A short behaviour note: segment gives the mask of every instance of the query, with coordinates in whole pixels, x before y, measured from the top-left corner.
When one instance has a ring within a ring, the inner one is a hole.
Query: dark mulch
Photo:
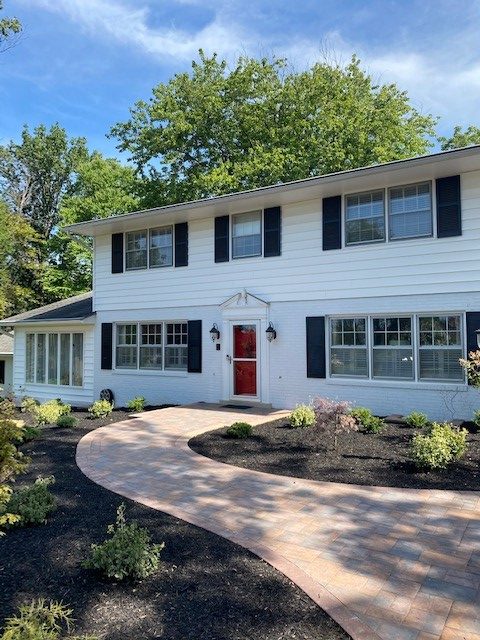
[[[24,451],[33,458],[28,474],[16,483],[30,482],[38,475],[55,475],[56,483],[52,488],[60,506],[45,526],[13,529],[0,541],[0,621],[12,614],[18,605],[39,597],[62,600],[73,608],[78,632],[97,634],[106,640],[147,640],[158,638],[173,640],[243,640],[252,638],[270,640],[348,640],[348,636],[299,589],[283,576],[250,552],[222,538],[167,515],[126,500],[128,518],[133,518],[151,531],[155,542],[165,542],[160,569],[154,576],[138,584],[125,584],[106,581],[80,566],[88,554],[90,543],[104,540],[107,525],[115,520],[116,509],[123,499],[88,480],[75,465],[74,457],[77,441],[92,427],[123,418],[121,411],[105,420],[85,421],[75,429],[45,429],[42,437],[24,446]]]
[[[222,462],[259,471],[316,480],[356,484],[413,488],[464,490],[480,490],[480,433],[468,433],[468,450],[465,458],[446,470],[419,472],[409,460],[409,447],[411,438],[415,430],[404,424],[388,423],[386,428],[381,434],[368,434],[361,431],[339,435],[336,452],[332,450],[331,443],[326,447],[326,436],[313,427],[304,429],[291,429],[285,419],[254,427],[254,436],[244,440],[233,440],[225,437],[225,428],[206,433],[190,440],[189,445],[196,452]],[[471,431],[475,431],[474,425],[467,424]]]

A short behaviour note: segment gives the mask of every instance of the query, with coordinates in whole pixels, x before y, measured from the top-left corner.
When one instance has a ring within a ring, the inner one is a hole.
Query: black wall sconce
[[[271,342],[276,339],[277,334],[271,322],[269,322],[269,326],[266,330],[267,341]]]
[[[216,323],[215,322],[209,332],[212,340],[212,342],[214,342],[220,339],[220,332]]]

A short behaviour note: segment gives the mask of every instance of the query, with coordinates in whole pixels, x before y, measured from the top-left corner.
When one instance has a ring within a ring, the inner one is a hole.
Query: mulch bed
[[[0,622],[15,611],[18,605],[39,597],[63,601],[74,609],[77,632],[95,634],[106,640],[150,640],[156,638],[167,640],[244,640],[252,638],[270,640],[348,640],[349,636],[299,589],[280,573],[248,551],[222,538],[167,515],[125,499],[128,519],[134,519],[151,531],[154,542],[165,542],[159,572],[138,584],[122,584],[108,581],[81,567],[92,543],[105,539],[107,525],[113,522],[122,498],[88,480],[77,468],[74,457],[77,442],[89,429],[127,417],[127,412],[116,411],[109,418],[102,420],[82,420],[80,426],[73,429],[45,429],[42,436],[22,448],[33,459],[28,473],[17,480],[18,485],[32,482],[38,475],[54,475],[57,483],[51,488],[58,500],[58,508],[43,527],[12,528],[0,542]]]
[[[360,431],[339,435],[337,449],[333,451],[330,441],[313,427],[292,429],[286,419],[254,427],[254,436],[243,440],[233,440],[225,436],[225,428],[205,433],[190,440],[189,445],[194,451],[218,461],[259,471],[314,480],[366,485],[429,489],[480,490],[480,434],[475,432],[475,425],[467,423],[470,432],[467,438],[468,448],[466,457],[448,469],[428,472],[419,472],[409,460],[409,444],[415,430],[405,424],[387,423],[386,429],[379,434],[370,434]]]

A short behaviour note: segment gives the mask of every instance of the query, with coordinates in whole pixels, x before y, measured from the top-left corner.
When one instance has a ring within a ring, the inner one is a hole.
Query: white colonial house
[[[110,389],[118,406],[141,394],[151,404],[192,402],[259,403],[287,408],[319,396],[349,400],[383,414],[425,411],[433,418],[469,418],[480,405],[480,394],[468,385],[458,360],[477,347],[476,331],[480,328],[480,145],[218,197],[121,215],[70,226],[68,232],[94,237],[94,292],[0,321],[4,331],[15,329],[13,391],[18,395],[30,395],[40,399],[59,397],[76,405],[86,405]]]

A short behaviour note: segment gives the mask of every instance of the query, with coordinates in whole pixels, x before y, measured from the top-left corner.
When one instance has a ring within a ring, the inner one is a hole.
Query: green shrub
[[[425,427],[429,425],[429,421],[427,415],[424,413],[416,411],[412,411],[405,419],[409,426],[420,429]]]
[[[23,428],[23,435],[22,442],[29,442],[40,436],[42,433],[41,429],[37,427],[29,425],[25,425]]]
[[[134,411],[139,412],[144,410],[145,406],[146,399],[142,396],[137,396],[130,400],[127,404],[127,408]]]
[[[51,601],[46,603],[44,599],[33,600],[30,604],[20,606],[17,614],[6,620],[4,630],[0,640],[60,640],[60,633],[67,640],[99,640],[94,636],[64,636],[71,631],[73,621],[72,616],[73,611],[61,603]]]
[[[474,415],[473,420],[476,425],[480,427],[480,409],[474,412]]]
[[[21,488],[13,492],[8,505],[9,511],[20,517],[20,525],[26,525],[28,524],[37,525],[45,523],[48,515],[56,508],[56,498],[50,493],[49,488],[55,481],[53,476],[44,478],[38,478],[33,485]]]
[[[467,448],[466,437],[468,432],[464,429],[457,429],[453,425],[446,423],[445,424],[433,423],[427,435],[415,434],[412,440],[411,451],[413,460],[417,467],[428,469],[438,469],[447,467],[450,464],[460,459],[464,454]]]
[[[244,422],[235,422],[227,429],[226,434],[229,438],[241,439],[250,437],[252,435],[253,431],[252,425],[248,423]]]
[[[77,420],[72,414],[64,414],[59,416],[56,422],[56,426],[63,428],[71,428],[75,427],[78,421]]]
[[[49,424],[56,424],[60,416],[70,414],[71,410],[71,405],[65,404],[59,399],[51,400],[39,405],[33,410],[36,420],[37,426],[41,426]]]
[[[31,397],[27,396],[22,399],[20,407],[22,412],[27,413],[34,415],[36,410],[40,404],[38,401]]]
[[[302,404],[296,406],[294,410],[290,413],[289,420],[290,426],[295,428],[302,427],[309,427],[315,424],[316,418],[314,408],[308,405]]]
[[[4,419],[12,419],[15,417],[15,413],[16,407],[14,402],[9,398],[0,399],[0,417]]]
[[[97,400],[87,409],[92,419],[96,418],[100,418],[107,417],[112,413],[113,409],[113,403],[111,403],[107,400]]]
[[[373,433],[379,433],[385,428],[385,424],[382,419],[374,415],[368,408],[364,407],[356,407],[350,411],[350,415],[356,420],[357,424],[361,426],[366,432]]]
[[[14,421],[0,418],[0,527],[13,524],[20,518],[9,510],[9,505],[12,493],[12,488],[5,483],[18,474],[25,472],[29,462],[28,458],[18,451],[17,444],[23,441],[24,428]]]
[[[125,516],[125,504],[121,503],[117,511],[116,523],[109,526],[107,530],[111,537],[99,545],[93,544],[91,548],[91,556],[84,564],[85,568],[98,570],[108,577],[122,580],[126,578],[137,579],[144,579],[158,569],[160,552],[164,548],[164,544],[151,544],[149,531],[140,527],[137,522],[126,523]]]

